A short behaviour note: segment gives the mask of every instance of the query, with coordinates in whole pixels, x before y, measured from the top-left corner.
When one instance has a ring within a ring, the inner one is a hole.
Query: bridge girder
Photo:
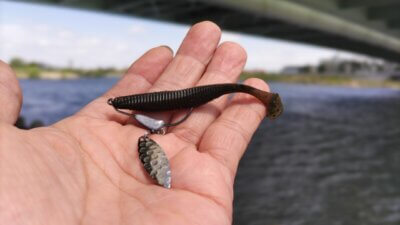
[[[275,38],[341,49],[400,62],[400,5],[400,0],[270,0],[135,0],[88,0],[84,1],[72,0],[24,0],[30,2],[37,2],[89,9],[156,19],[185,24],[192,24],[199,21],[206,20],[214,21],[224,29],[267,37]]]

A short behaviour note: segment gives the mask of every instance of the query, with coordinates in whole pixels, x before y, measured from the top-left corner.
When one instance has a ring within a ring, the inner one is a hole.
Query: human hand
[[[181,125],[169,129],[167,135],[150,135],[164,149],[170,161],[172,176],[172,189],[166,189],[155,184],[144,169],[138,157],[137,141],[146,131],[132,124],[128,117],[118,113],[106,103],[108,98],[117,96],[154,91],[173,90],[207,84],[235,82],[243,69],[246,59],[246,52],[238,45],[229,41],[218,46],[221,33],[215,23],[203,22],[192,26],[175,57],[168,47],[158,47],[150,50],[133,63],[121,80],[105,94],[89,104],[76,114],[50,126],[28,130],[20,130],[13,126],[19,114],[22,96],[18,83],[11,69],[5,63],[0,64],[0,165],[0,224],[174,224],[232,224],[233,185],[238,163],[258,125],[265,116],[265,107],[252,96],[243,94],[236,94],[233,99],[223,96],[194,110],[190,117]],[[262,80],[250,79],[244,83],[268,91],[268,87]],[[182,116],[177,114],[173,118]]]

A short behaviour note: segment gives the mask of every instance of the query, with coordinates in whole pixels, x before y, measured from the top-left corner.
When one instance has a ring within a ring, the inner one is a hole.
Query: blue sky
[[[28,60],[41,62],[56,66],[71,66],[88,68],[114,66],[120,68],[126,67],[148,49],[160,45],[167,45],[176,50],[189,27],[139,18],[115,15],[89,11],[35,4],[19,3],[0,0],[0,59],[7,61],[14,57],[18,57]],[[248,52],[248,62],[245,69],[252,70],[279,71],[285,65],[317,64],[320,60],[336,56],[347,58],[364,58],[360,56],[341,51],[298,44],[271,39],[255,37],[238,33],[224,32],[221,41],[235,41],[242,45]]]

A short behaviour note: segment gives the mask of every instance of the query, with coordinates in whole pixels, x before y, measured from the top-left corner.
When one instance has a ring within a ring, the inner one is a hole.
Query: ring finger
[[[238,44],[230,42],[225,42],[219,46],[203,77],[199,81],[196,85],[204,85],[220,83],[227,83],[236,82],[246,62],[246,58],[247,58],[245,50]],[[228,95],[226,95],[196,109],[192,114],[185,122],[171,130],[177,137],[191,144],[197,144],[200,140],[204,132],[207,128],[218,116],[225,107],[228,100]]]

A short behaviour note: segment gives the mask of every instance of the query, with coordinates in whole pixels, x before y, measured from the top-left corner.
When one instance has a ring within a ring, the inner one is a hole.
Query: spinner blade
[[[166,188],[171,188],[171,172],[168,159],[164,151],[154,140],[150,139],[147,135],[142,135],[139,139],[138,143],[139,157],[144,166],[145,169],[152,178],[157,181],[158,184]]]

